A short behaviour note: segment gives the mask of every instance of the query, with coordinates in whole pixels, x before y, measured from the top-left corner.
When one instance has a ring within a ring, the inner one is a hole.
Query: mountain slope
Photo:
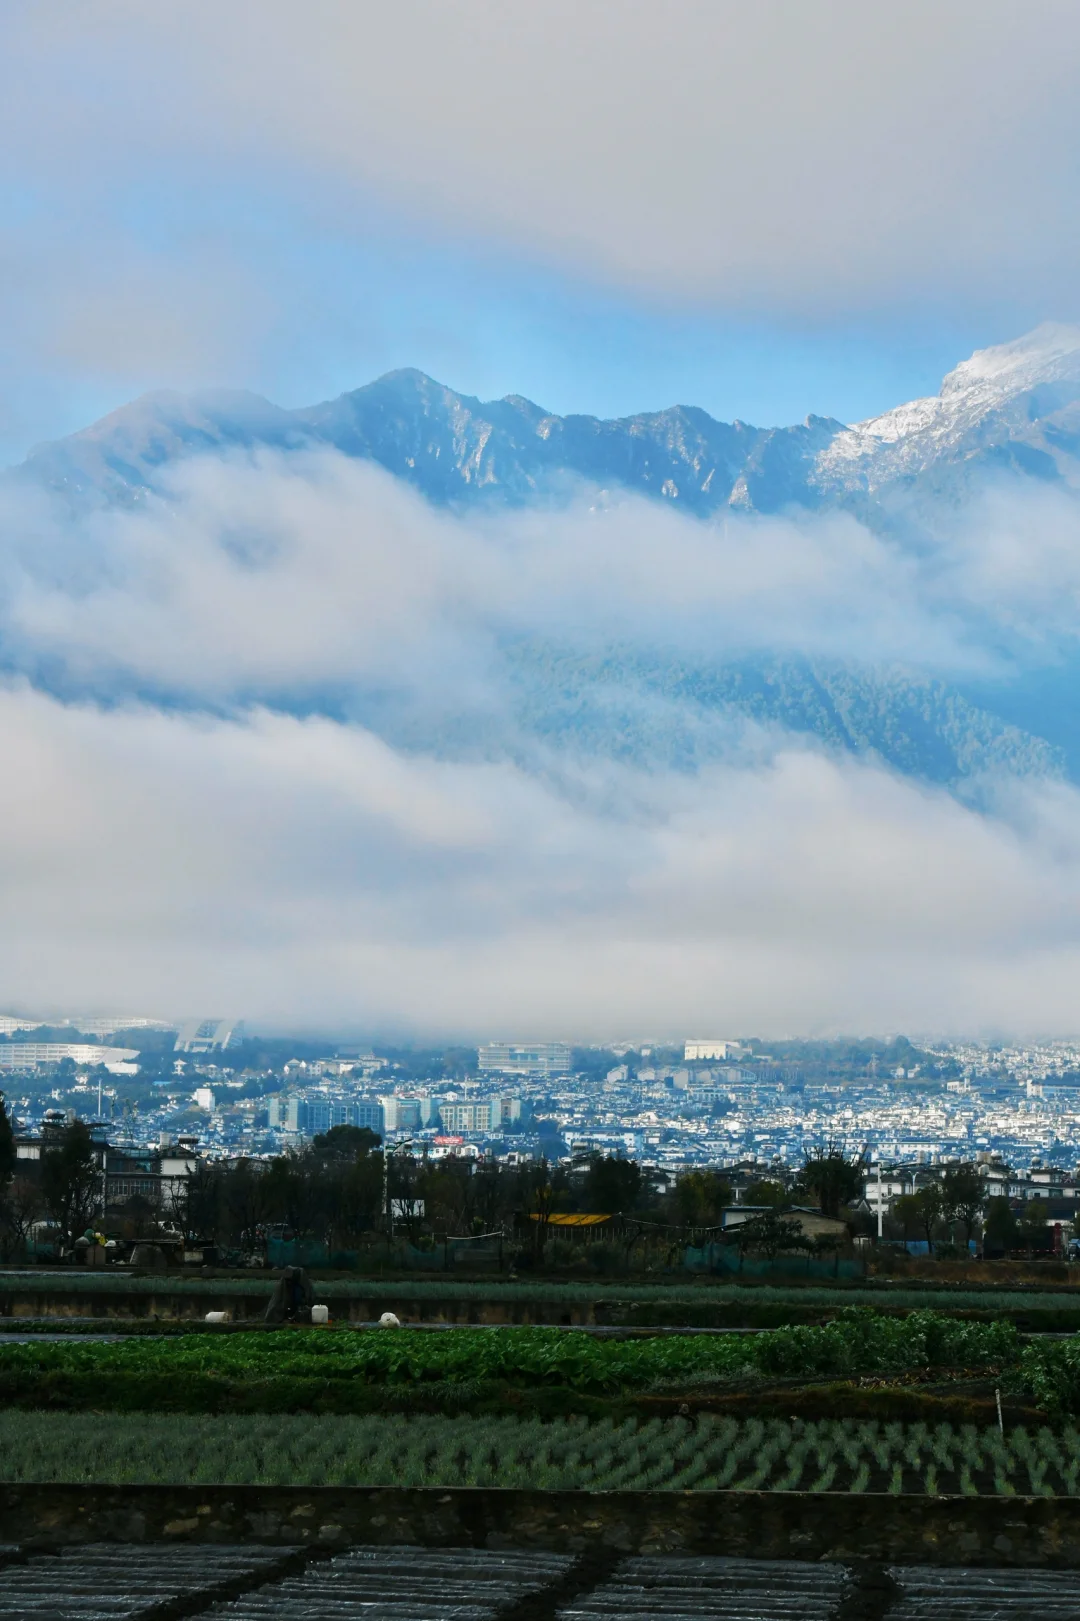
[[[911,483],[942,468],[968,476],[975,469],[1007,468],[1044,479],[1063,479],[1080,488],[1080,328],[1048,324],[1013,342],[978,352],[947,375],[937,396],[916,400],[836,434],[820,454],[810,483],[826,498],[838,499],[853,489],[875,494],[892,483]]]
[[[129,501],[158,487],[162,471],[191,456],[260,447],[288,450],[302,447],[307,437],[293,425],[293,414],[248,391],[222,391],[185,395],[167,390],[145,395],[73,435],[35,448],[17,471],[22,478],[75,498]]]
[[[627,649],[592,655],[546,645],[524,644],[508,650],[516,720],[531,735],[638,763],[691,770],[727,751],[738,738],[737,721],[813,739],[833,752],[878,761],[899,773],[960,790],[993,775],[1060,777],[1065,771],[1062,751],[971,701],[941,681],[896,668],[873,669],[819,659],[759,657],[727,662],[690,662]]]

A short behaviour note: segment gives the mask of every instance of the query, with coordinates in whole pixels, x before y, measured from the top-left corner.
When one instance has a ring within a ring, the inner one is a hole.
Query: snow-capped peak
[[[961,392],[990,387],[994,392],[1011,394],[1041,382],[1080,372],[1080,326],[1057,323],[1044,323],[1031,332],[1010,342],[976,351],[945,377],[940,391],[943,398]]]
[[[1009,401],[1045,383],[1075,382],[1080,393],[1080,327],[1046,322],[1020,339],[977,351],[945,377],[938,395],[908,402],[877,417],[856,424],[838,435],[818,458],[815,480],[819,487],[852,486],[876,487],[922,468],[945,452],[962,453],[961,447],[990,413],[1002,409]]]

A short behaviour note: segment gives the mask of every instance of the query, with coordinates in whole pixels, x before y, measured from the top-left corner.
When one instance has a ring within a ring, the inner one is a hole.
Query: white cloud
[[[0,557],[0,642],[9,661],[67,691],[110,700],[62,702],[15,680],[0,690],[0,977],[9,1000],[34,1007],[143,1005],[170,1013],[227,1007],[262,1021],[313,1021],[479,1035],[520,1030],[590,1036],[717,1027],[769,1033],[847,1028],[1071,1027],[1080,946],[1080,796],[1067,785],[1001,785],[993,817],[868,765],[832,759],[789,738],[760,738],[700,772],[636,769],[516,735],[499,666],[499,639],[508,629],[588,648],[659,646],[698,656],[764,647],[978,666],[982,645],[963,621],[972,600],[991,625],[1016,603],[1013,524],[1006,506],[981,513],[976,535],[997,524],[986,552],[957,530],[932,558],[908,555],[849,521],[735,520],[711,527],[644,503],[464,520],[435,512],[376,469],[325,456],[193,463],[175,473],[175,503],[67,521],[22,497],[8,508]],[[405,749],[348,720],[275,713],[274,701],[329,694],[344,715],[355,692],[396,690],[451,743]],[[502,725],[487,757],[451,745],[456,720],[483,710]],[[1067,576],[1072,508],[1059,506],[1050,546]],[[1034,599],[1014,616],[1022,631],[1043,612]]]
[[[67,705],[17,686],[0,692],[6,767],[0,789],[0,970],[9,1000],[36,1006],[139,1004],[168,1011],[229,1007],[266,1022],[321,1020],[372,1028],[471,1033],[560,1030],[579,1036],[710,1027],[779,1032],[802,1029],[1072,1025],[1080,947],[1080,806],[1072,789],[1027,790],[1032,819],[1025,835],[977,816],[948,798],[865,767],[792,751],[757,769],[718,768],[692,779],[607,771],[620,813],[572,802],[514,766],[464,764],[401,756],[359,728],[253,712],[235,721]]]
[[[600,507],[461,518],[438,512],[379,468],[329,453],[188,461],[169,474],[170,500],[76,517],[9,486],[0,521],[9,539],[0,554],[0,620],[8,659],[31,671],[45,666],[100,689],[104,680],[215,704],[375,686],[411,695],[428,706],[497,712],[503,704],[493,672],[500,637],[540,637],[577,648],[664,648],[695,659],[731,658],[761,650],[971,671],[993,662],[965,621],[970,558],[943,571],[838,513],[799,521],[736,517],[711,525],[634,497]],[[988,587],[979,611],[993,611]]]
[[[280,0],[217,6],[207,0],[92,0],[72,11],[32,11],[7,21],[8,117],[13,133],[32,131],[37,160],[92,170],[137,137],[151,162],[213,154],[358,185],[436,229],[477,234],[642,289],[751,309],[832,316],[931,299],[957,309],[981,302],[1073,307],[1080,256],[1073,160],[1080,116],[1074,89],[1080,60],[1080,14],[1064,0],[952,0],[883,8],[848,0],[803,7],[784,0],[555,0],[542,7],[505,6],[493,0],[313,0],[301,10]]]

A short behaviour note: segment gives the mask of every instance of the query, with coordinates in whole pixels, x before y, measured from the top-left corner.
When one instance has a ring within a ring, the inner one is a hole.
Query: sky
[[[1080,526],[1068,497],[1011,490],[943,521],[932,553],[913,555],[850,519],[735,519],[721,532],[641,503],[469,520],[437,513],[381,473],[332,456],[205,460],[169,474],[164,496],[134,511],[76,513],[11,484],[0,490],[0,736],[0,998],[19,1010],[241,1015],[256,1023],[466,1037],[662,1038],[690,1034],[1072,1030],[1080,937],[1080,799],[1066,780],[983,783],[979,803],[768,729],[734,727],[696,772],[579,749],[521,726],[503,656],[507,640],[571,643],[576,655],[647,649],[677,658],[763,653],[895,663],[951,680],[993,678],[1000,655],[1072,658],[1080,592]],[[621,414],[680,401],[764,425],[820,414],[853,421],[929,392],[963,356],[1049,320],[1080,320],[1080,12],[1058,0],[868,6],[848,0],[552,0],[541,9],[482,0],[233,0],[85,0],[76,8],[0,7],[0,462],[155,388],[246,387],[291,406],[326,398],[403,365],[484,397],[521,392],[553,410]]]
[[[0,457],[10,461],[150,387],[250,386],[289,406],[329,397],[396,366],[413,365],[481,398],[519,391],[554,410],[621,414],[680,401],[764,425],[800,420],[810,411],[854,421],[926,392],[971,349],[1014,336],[1040,320],[1078,315],[1075,86],[1080,24],[1068,4],[913,4],[894,14],[856,4],[677,0],[662,12],[637,0],[563,0],[535,11],[485,0],[315,1],[300,14],[277,0],[233,4],[92,0],[63,14],[15,3],[0,9],[0,176],[5,202],[0,230]]]

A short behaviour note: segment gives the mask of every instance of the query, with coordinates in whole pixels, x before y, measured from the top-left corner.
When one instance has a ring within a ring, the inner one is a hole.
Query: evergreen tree
[[[16,1163],[16,1155],[12,1123],[6,1107],[4,1095],[0,1092],[0,1193],[14,1174]]]

